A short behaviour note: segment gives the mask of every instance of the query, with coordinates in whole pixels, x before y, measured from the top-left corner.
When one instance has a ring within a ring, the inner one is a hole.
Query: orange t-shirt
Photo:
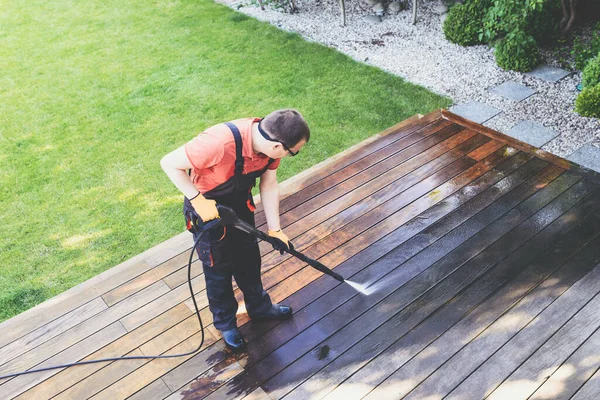
[[[235,171],[236,146],[234,137],[230,129],[224,124],[218,124],[207,129],[185,145],[186,154],[193,167],[191,174],[191,178],[196,187],[201,193],[205,193],[223,183],[232,177]],[[242,139],[242,153],[244,160],[243,174],[245,174],[263,169],[268,164],[269,158],[263,154],[257,154],[253,151],[251,130],[253,122],[258,122],[261,118],[245,118],[231,121],[239,129]],[[279,166],[280,160],[276,159],[268,168],[274,170]]]

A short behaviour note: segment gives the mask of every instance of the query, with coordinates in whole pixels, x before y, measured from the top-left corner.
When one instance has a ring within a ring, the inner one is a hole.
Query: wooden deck
[[[365,295],[261,244],[264,283],[274,300],[294,307],[294,318],[282,323],[249,321],[242,307],[238,319],[249,345],[246,355],[230,355],[211,324],[207,329],[204,349],[192,357],[164,360],[120,361],[31,374],[0,382],[0,398],[39,399],[238,399],[479,399],[598,399],[600,389],[600,223],[598,175],[442,110],[419,119],[412,118],[283,184],[282,223],[297,248],[355,282],[369,284],[370,295]],[[192,236],[186,232],[0,325],[0,374],[81,360],[128,355],[171,354],[193,350],[201,338],[186,284],[186,264]],[[194,263],[194,286],[204,322],[211,322],[198,261]],[[257,212],[257,225],[264,225],[264,214]]]

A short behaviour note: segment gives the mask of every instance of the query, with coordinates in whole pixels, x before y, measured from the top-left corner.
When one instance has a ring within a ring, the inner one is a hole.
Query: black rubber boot
[[[255,315],[251,315],[250,317],[255,320],[282,320],[289,319],[292,315],[292,308],[285,305],[281,305],[274,303],[269,311],[263,314]]]
[[[232,352],[237,353],[244,351],[246,347],[246,342],[238,328],[236,328],[221,332],[224,341],[226,345]]]

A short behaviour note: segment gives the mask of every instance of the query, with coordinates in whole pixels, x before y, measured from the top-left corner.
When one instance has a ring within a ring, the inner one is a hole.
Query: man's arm
[[[187,170],[191,169],[192,165],[185,151],[185,146],[182,146],[163,157],[160,162],[162,168],[173,183],[188,199],[195,197],[199,193],[187,173]]]
[[[187,170],[193,168],[185,150],[185,146],[182,146],[163,157],[160,162],[161,166],[167,175],[174,184],[190,201],[193,207],[203,221],[205,222],[219,217],[218,211],[214,200],[207,200],[199,192],[187,174]]]
[[[268,228],[271,231],[278,231],[282,228],[280,227],[279,208],[279,189],[276,174],[276,170],[267,170],[261,177],[259,186],[261,198]]]

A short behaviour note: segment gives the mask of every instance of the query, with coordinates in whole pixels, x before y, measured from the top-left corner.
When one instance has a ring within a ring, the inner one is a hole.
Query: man
[[[280,240],[282,246],[292,246],[288,238],[281,229],[279,218],[279,192],[276,174],[280,159],[288,155],[294,157],[311,137],[307,123],[297,110],[283,109],[272,112],[263,119],[257,118],[240,119],[211,127],[183,146],[166,155],[161,161],[162,168],[174,184],[184,195],[184,211],[188,228],[196,239],[201,232],[195,229],[193,221],[198,218],[204,223],[219,217],[217,204],[221,204],[232,208],[242,220],[254,225],[254,206],[251,191],[256,179],[260,177],[259,187],[269,235]],[[246,343],[236,324],[237,301],[233,295],[232,276],[243,293],[248,315],[254,319],[285,319],[291,317],[293,311],[290,307],[273,303],[263,288],[260,274],[261,262],[257,240],[253,236],[227,226],[217,229],[211,229],[201,238],[196,249],[203,265],[208,300],[215,328],[221,331],[225,343],[234,353],[245,350]]]

